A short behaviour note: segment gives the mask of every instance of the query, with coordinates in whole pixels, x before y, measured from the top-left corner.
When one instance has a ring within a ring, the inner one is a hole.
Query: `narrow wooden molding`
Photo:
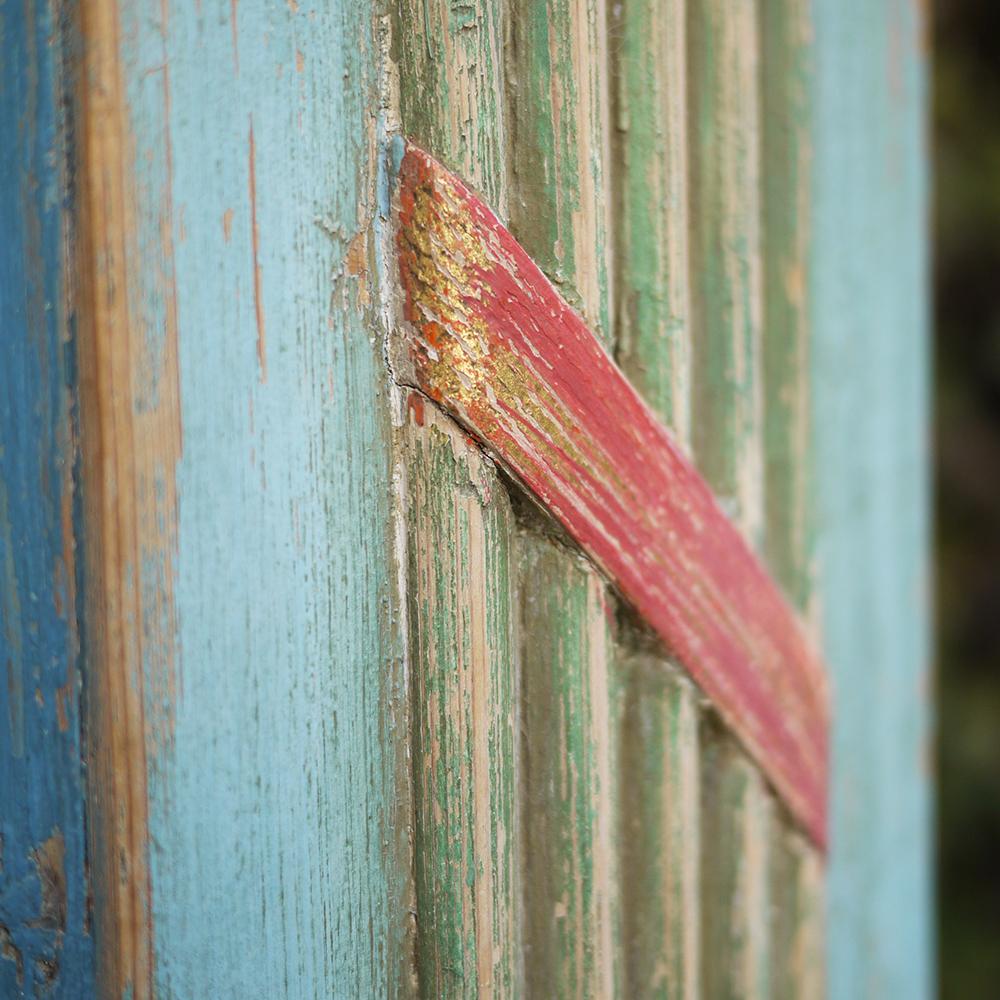
[[[408,144],[399,169],[397,246],[404,301],[400,336],[392,349],[397,378],[420,388],[462,424],[547,507],[678,657],[761,767],[804,829],[818,845],[825,846],[828,718],[824,670],[790,607],[701,477],[577,313],[572,310],[489,208],[456,177],[418,148]]]

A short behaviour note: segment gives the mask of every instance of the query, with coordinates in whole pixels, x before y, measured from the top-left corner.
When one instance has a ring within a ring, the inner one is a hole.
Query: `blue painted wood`
[[[80,715],[80,664],[77,628],[75,460],[76,456],[75,348],[66,255],[69,216],[64,178],[67,159],[63,129],[59,26],[51,4],[0,1],[0,456],[0,996],[88,997],[93,991],[93,943],[88,927]]]
[[[834,683],[831,851],[829,873],[828,959],[830,1000],[899,997],[916,1000],[934,994],[931,840],[930,604],[928,594],[928,383],[926,89],[923,5],[901,0],[875,4],[865,0],[813,0],[816,39],[812,355],[814,451],[822,633]]]
[[[353,2],[201,5],[119,0],[117,61],[122,87],[124,194],[132,229],[123,233],[130,345],[142,354],[131,379],[127,431],[115,428],[107,445],[133,443],[137,474],[117,486],[136,489],[136,533],[150,532],[120,576],[139,612],[124,624],[143,656],[137,682],[143,686],[148,807],[148,933],[153,966],[146,982],[143,955],[104,985],[121,995],[175,997],[360,997],[392,995],[403,982],[408,914],[396,843],[407,831],[396,810],[402,654],[393,564],[389,388],[370,272],[376,169],[376,23],[371,5]],[[120,330],[96,330],[110,346],[98,365],[114,366]],[[177,441],[150,413],[176,408]],[[97,799],[110,829],[116,804]],[[110,890],[97,907],[123,905]],[[94,670],[119,670],[110,660]]]

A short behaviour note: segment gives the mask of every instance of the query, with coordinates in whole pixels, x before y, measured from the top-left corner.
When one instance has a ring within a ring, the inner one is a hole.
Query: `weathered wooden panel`
[[[395,351],[396,369],[448,409],[520,478],[611,577],[712,698],[816,841],[823,842],[825,801],[825,716],[823,672],[785,602],[701,479],[592,334],[493,215],[460,181],[412,145],[402,160],[398,243],[407,323]]]
[[[813,5],[816,55],[811,284],[811,396],[821,621],[835,694],[828,939],[831,1000],[900,996],[920,1000],[934,992],[934,947],[932,890],[930,605],[928,597],[928,396],[926,50],[926,6],[899,0],[877,5],[858,0],[819,0]]]
[[[760,157],[761,153],[758,9],[756,0],[706,0],[688,5],[688,55],[691,134],[691,217],[693,388],[692,437],[697,465],[753,546],[760,546],[763,524],[763,428],[761,378],[762,297]]]
[[[621,804],[618,843],[622,858],[622,918],[625,967],[623,997],[695,999],[701,996],[699,954],[701,896],[699,714],[696,691],[690,682],[654,655],[640,653],[622,656],[624,699],[620,757]]]
[[[0,995],[7,997],[83,997],[93,992],[94,958],[87,899],[83,774],[81,744],[78,590],[77,389],[70,250],[71,226],[68,198],[67,97],[71,82],[62,63],[64,25],[55,6],[40,4],[0,4],[0,325]]]
[[[463,175],[495,208],[501,219],[507,215],[507,156],[509,152],[503,82],[503,43],[505,0],[477,0],[459,5],[445,0],[400,0],[398,32],[401,114],[405,134]]]
[[[91,669],[95,746],[94,845],[105,996],[380,996],[394,993],[406,961],[401,939],[408,917],[393,846],[405,816],[396,814],[395,721],[405,700],[400,678],[403,660],[392,561],[390,429],[386,379],[368,269],[375,195],[375,48],[372,9],[365,4],[236,6],[203,14],[195,4],[169,8],[142,0],[91,0],[83,5],[87,58],[83,131],[91,319],[87,343],[88,556],[94,558]]]
[[[763,1000],[771,995],[772,984],[770,862],[775,836],[774,806],[759,771],[728,735],[723,734],[711,719],[702,734],[702,841],[701,860],[702,926],[701,971],[704,996],[720,1000]]]
[[[524,938],[525,987],[529,996],[552,997],[613,997],[620,972],[620,942],[615,845],[616,790],[614,736],[617,701],[613,688],[609,618],[611,612],[603,581],[591,567],[544,537],[520,536],[519,588],[523,695],[523,818],[525,917]]]
[[[611,343],[613,310],[610,160],[610,103],[606,0],[510,0],[507,76],[511,182],[510,227],[567,299],[579,309],[606,343]]]
[[[690,448],[691,396],[691,336],[689,292],[689,217],[685,0],[630,0],[612,5],[612,51],[614,71],[615,143],[615,204],[617,329],[616,357],[635,388],[685,449]]]
[[[512,519],[508,500],[492,467],[451,421],[414,393],[409,406],[407,507],[409,526],[410,643],[414,690],[414,770],[417,967],[422,997],[507,997],[520,995],[520,929],[517,920],[521,891],[516,801],[517,787],[519,679],[512,598]]]
[[[770,877],[771,995],[777,1000],[821,1000],[825,995],[826,968],[824,960],[824,865],[812,846],[783,823],[775,825],[771,848],[771,866]]]
[[[763,109],[762,153],[763,165],[764,330],[762,352],[764,396],[765,496],[764,554],[769,567],[797,608],[807,610],[812,591],[812,511],[808,489],[812,457],[810,452],[808,255],[810,234],[812,148],[810,98],[812,28],[808,0],[761,0]]]

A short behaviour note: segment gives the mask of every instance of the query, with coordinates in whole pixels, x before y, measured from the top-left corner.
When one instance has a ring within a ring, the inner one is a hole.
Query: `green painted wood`
[[[507,69],[511,231],[562,292],[606,342],[611,344],[613,308],[611,256],[610,117],[609,69],[606,0],[510,0]]]
[[[800,835],[783,823],[775,827],[771,850],[770,890],[771,896],[772,997],[776,1000],[820,1000],[825,994],[823,861]]]
[[[427,997],[506,997],[520,994],[520,865],[518,857],[516,722],[520,696],[511,589],[510,551],[513,543],[509,501],[493,470],[450,421],[420,397],[411,397],[406,435],[410,648],[414,690],[413,723],[417,971],[420,995]],[[505,218],[507,210],[507,147],[502,66],[504,4],[483,2],[459,7],[441,0],[402,0],[398,8],[400,111],[404,133],[457,171]]]
[[[522,672],[522,818],[524,853],[524,938],[525,988],[528,996],[551,997],[613,997],[619,980],[620,944],[616,887],[614,745],[616,705],[611,674],[610,610],[604,584],[594,570],[551,541],[536,535],[519,536],[519,589]]]
[[[775,827],[774,804],[759,772],[730,737],[721,732],[716,721],[707,720],[702,734],[701,893],[702,932],[701,953],[701,977],[704,996],[719,1000],[762,1000],[771,996],[772,982],[770,863]]]
[[[762,299],[760,154],[761,150],[758,10],[756,0],[708,0],[688,5],[688,70],[691,134],[689,139],[691,152],[692,396],[692,442],[697,465],[753,545],[760,547],[763,523],[763,428],[761,378]]]
[[[765,559],[791,601],[805,612],[810,604],[813,545],[812,509],[808,493],[812,458],[810,448],[808,259],[810,231],[812,148],[811,117],[812,27],[808,0],[760,0],[761,23],[763,197],[764,307],[763,364],[765,467]]]
[[[933,859],[932,611],[929,596],[929,451],[927,38],[929,11],[925,3],[816,0],[813,5],[815,43],[812,248],[810,257],[812,447],[815,463],[818,583],[824,652],[831,669],[833,698],[831,825],[828,919],[829,995],[832,1000],[933,996],[935,989]]]
[[[519,681],[512,601],[512,518],[509,502],[492,468],[451,422],[418,399],[409,411],[407,445],[409,556],[409,635],[413,676],[415,847],[417,926],[417,966],[421,997],[509,997],[521,994],[518,912],[520,892],[516,798],[517,788]]]
[[[613,70],[615,219],[617,334],[617,360],[635,387],[686,448],[690,446],[691,340],[689,290],[689,248],[686,47],[686,5],[684,0],[631,0],[612,5],[611,48]]]
[[[409,993],[411,903],[397,849],[409,821],[396,747],[408,703],[394,555],[389,387],[370,272],[376,177],[378,61],[375,7],[361,3],[198,6],[125,0],[84,3],[87,66],[84,134],[91,268],[85,276],[95,321],[87,336],[92,434],[84,440],[93,504],[87,525],[106,609],[89,620],[88,695],[104,700],[89,738],[110,743],[107,768],[89,771],[102,830],[119,837],[119,818],[128,815],[128,853],[101,848],[97,927],[121,931],[101,938],[104,997],[382,997]]]
[[[457,5],[446,0],[400,0],[397,30],[401,105],[400,109],[405,135],[459,174],[467,184],[479,192],[502,220],[507,217],[507,186],[506,159],[508,148],[503,86],[503,40],[505,4],[502,0],[476,0],[472,3]]]
[[[620,653],[624,688],[619,775],[621,803],[618,835],[622,861],[622,929],[624,945],[624,997],[695,999],[701,996],[699,946],[701,897],[699,856],[700,846],[700,797],[699,716],[696,691],[690,682],[656,655]]]

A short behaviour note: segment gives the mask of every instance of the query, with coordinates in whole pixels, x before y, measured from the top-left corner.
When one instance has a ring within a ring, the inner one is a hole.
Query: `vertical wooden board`
[[[772,846],[770,879],[771,905],[772,996],[777,1000],[821,1000],[825,995],[824,932],[823,909],[823,860],[811,845],[785,826],[775,826]]]
[[[506,70],[510,148],[510,225],[513,233],[565,296],[577,308],[608,345],[613,342],[613,316],[610,157],[610,103],[606,0],[510,0],[508,56]]]
[[[635,387],[686,449],[690,447],[690,412],[691,340],[689,293],[689,227],[685,0],[631,0],[612,5],[611,35],[614,115],[613,144],[614,157],[617,339],[617,360]]]
[[[697,999],[700,995],[699,939],[700,929],[700,775],[697,695],[691,683],[657,657],[636,653],[625,661],[623,683],[625,687],[619,770],[621,805],[618,835],[621,854],[622,930],[624,945],[624,997]]]
[[[770,886],[769,869],[774,836],[774,804],[760,774],[730,737],[720,732],[716,723],[708,722],[702,734],[702,820],[701,863],[702,923],[701,974],[704,996],[721,999],[760,1000],[771,996]]]
[[[595,571],[547,539],[532,534],[519,537],[519,592],[522,647],[522,818],[524,853],[524,938],[525,988],[528,995],[550,997],[609,997],[616,993],[620,941],[616,892],[614,748],[616,701],[610,666],[609,610],[604,584]]]
[[[0,10],[0,296],[0,689],[0,996],[89,996],[94,986],[94,954],[88,914],[80,701],[77,544],[78,540],[76,344],[67,253],[71,234],[65,112],[68,85],[63,64],[66,26],[51,5],[4,3]]]
[[[926,6],[897,0],[877,6],[857,0],[819,0],[814,5],[817,73],[814,80],[813,236],[811,257],[812,409],[820,612],[824,650],[832,673],[833,707],[828,943],[829,995],[834,1000],[896,996],[920,999],[933,995],[935,978],[932,859],[931,668],[929,577],[927,149]]]
[[[763,431],[761,377],[762,276],[761,256],[760,123],[759,45],[756,0],[707,0],[688,5],[688,71],[691,132],[691,251],[693,378],[692,444],[697,465],[752,544],[760,547],[763,524]]]
[[[510,997],[521,993],[517,914],[520,892],[516,805],[518,672],[512,599],[512,521],[508,498],[491,466],[455,426],[416,394],[408,406],[407,445],[410,607],[409,632],[413,681],[417,967],[422,997]]]
[[[471,3],[455,4],[445,0],[399,0],[399,22],[397,29],[402,123],[405,135],[454,170],[487,201],[501,219],[507,217],[506,136],[504,107],[503,62],[504,0],[475,0]]]
[[[104,715],[98,738],[133,740],[141,752],[128,754],[148,795],[148,838],[134,853],[149,860],[146,893],[128,919],[149,942],[148,962],[132,961],[133,975],[103,982],[107,996],[382,996],[400,991],[407,909],[393,845],[399,825],[394,727],[403,711],[401,630],[392,568],[391,457],[387,387],[369,269],[376,160],[374,11],[367,4],[231,6],[208,17],[195,4],[169,8],[142,0],[94,0],[83,6],[89,53],[110,64],[88,76],[89,188],[94,204],[121,206],[107,232],[91,220],[94,295],[118,304],[93,331],[96,407],[117,419],[88,444],[93,464],[132,449],[134,476],[118,476],[116,514],[91,527],[141,539],[104,593],[129,595],[119,629],[139,668],[126,690],[139,692],[139,718]],[[120,670],[107,647],[91,668],[96,675]],[[173,414],[167,430],[147,414]],[[97,898],[98,909],[116,905],[114,896]]]
[[[808,493],[810,463],[808,258],[810,231],[812,138],[810,132],[810,80],[812,53],[812,27],[808,0],[760,0],[763,97],[763,167],[764,323],[763,356],[765,469],[765,558],[794,605],[806,611],[811,594],[812,542],[811,510]]]

